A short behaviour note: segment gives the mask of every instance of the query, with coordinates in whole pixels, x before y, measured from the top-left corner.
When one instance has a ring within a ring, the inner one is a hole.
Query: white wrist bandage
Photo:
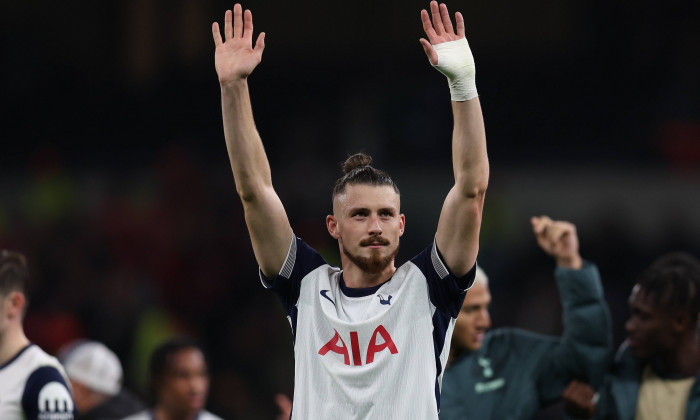
[[[473,56],[466,38],[456,40],[433,45],[434,50],[438,53],[438,64],[433,66],[448,78],[452,101],[463,101],[470,100],[478,96],[475,81],[475,65]]]

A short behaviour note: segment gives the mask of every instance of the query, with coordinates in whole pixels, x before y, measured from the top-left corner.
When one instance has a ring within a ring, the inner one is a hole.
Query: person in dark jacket
[[[619,350],[611,370],[598,394],[593,393],[596,387],[580,381],[573,382],[565,391],[564,396],[567,415],[575,418],[592,418],[626,420],[683,420],[700,419],[700,334],[698,330],[698,316],[700,312],[700,261],[686,253],[670,253],[661,257],[642,273],[632,291],[629,299],[630,317],[625,325],[628,337]]]
[[[556,261],[555,275],[560,293],[563,310],[564,334],[560,337],[546,336],[514,328],[489,329],[491,325],[488,309],[491,299],[485,274],[481,271],[477,273],[475,284],[468,293],[456,323],[452,340],[452,354],[443,378],[440,418],[444,420],[463,419],[530,419],[542,408],[559,400],[563,391],[572,378],[582,378],[595,383],[601,383],[612,353],[611,323],[598,271],[595,265],[582,259],[579,253],[578,238],[574,224],[562,221],[554,221],[546,217],[536,217],[531,220],[534,233],[541,248]]]
[[[120,419],[144,409],[145,405],[134,395],[122,386],[123,372],[121,364],[116,354],[103,344],[98,342],[85,340],[80,340],[67,344],[59,356],[72,386],[75,403],[78,409],[76,420],[113,420]]]

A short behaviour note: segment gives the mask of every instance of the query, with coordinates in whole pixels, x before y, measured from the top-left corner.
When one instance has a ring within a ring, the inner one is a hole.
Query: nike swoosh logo
[[[334,301],[326,294],[330,291],[326,289],[320,291],[320,294],[327,299],[335,306],[335,305]]]

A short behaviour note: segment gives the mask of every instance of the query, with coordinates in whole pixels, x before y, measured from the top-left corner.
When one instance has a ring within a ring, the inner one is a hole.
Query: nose
[[[208,390],[208,380],[206,376],[197,376],[190,379],[189,384],[190,392],[199,395],[205,395]]]
[[[368,232],[371,235],[381,235],[382,231],[381,225],[380,224],[379,217],[375,214],[370,217],[370,223],[369,227]]]
[[[634,332],[634,331],[636,328],[636,323],[635,323],[633,318],[630,318],[625,324],[625,329],[628,334]]]

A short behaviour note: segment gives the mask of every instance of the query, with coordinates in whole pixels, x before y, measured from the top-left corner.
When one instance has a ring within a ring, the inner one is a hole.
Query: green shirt
[[[601,384],[612,354],[611,322],[598,271],[595,265],[585,262],[581,270],[557,268],[555,274],[562,304],[564,332],[561,337],[547,336],[513,328],[505,328],[488,331],[479,350],[461,355],[449,365],[444,373],[440,403],[440,420],[479,419],[507,420],[512,419],[529,419],[535,416],[540,409],[559,400],[563,391],[573,378],[583,379],[597,387]]]

